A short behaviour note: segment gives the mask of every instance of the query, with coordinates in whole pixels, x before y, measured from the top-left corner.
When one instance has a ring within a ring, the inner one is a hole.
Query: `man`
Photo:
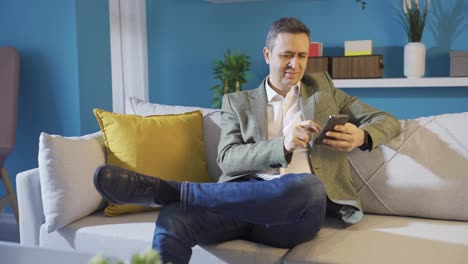
[[[278,247],[289,248],[312,239],[322,226],[326,211],[342,219],[345,223],[352,224],[361,220],[363,216],[358,195],[353,185],[345,153],[357,148],[370,151],[378,145],[387,141],[399,133],[399,123],[394,117],[367,105],[335,88],[328,74],[322,73],[304,76],[310,40],[308,28],[300,21],[294,18],[283,18],[274,22],[267,36],[266,45],[263,51],[270,73],[257,89],[224,95],[221,118],[222,126],[221,137],[218,149],[218,163],[223,172],[219,183],[178,183],[147,176],[110,166],[104,166],[97,169],[95,176],[95,186],[103,196],[114,203],[133,203],[150,206],[163,205],[157,220],[153,243],[165,262],[186,263],[190,260],[191,248],[197,244],[206,244],[235,239],[243,239]],[[338,126],[326,134],[331,138],[323,140],[322,144],[314,144],[314,137],[329,115],[339,113],[348,114],[351,122]]]

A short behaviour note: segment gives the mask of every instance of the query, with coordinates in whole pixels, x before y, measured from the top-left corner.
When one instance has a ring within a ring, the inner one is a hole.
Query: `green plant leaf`
[[[242,85],[248,82],[246,79],[249,75],[247,73],[250,69],[250,58],[247,54],[241,53],[237,50],[232,53],[230,49],[226,49],[228,50],[223,54],[223,60],[215,60],[212,69],[215,80],[216,79],[221,83],[210,88],[214,92],[213,97],[213,105],[220,106],[220,98],[226,93],[236,92],[237,88],[240,92],[242,89]]]
[[[221,105],[221,103],[219,99],[214,99],[213,101],[212,108],[219,108]]]
[[[99,255],[92,257],[90,261],[89,260],[89,264],[110,264],[110,260],[100,255]]]
[[[221,86],[218,84],[213,86],[209,89],[212,90],[217,90],[221,89]]]
[[[130,264],[163,264],[163,263],[158,252],[153,249],[149,248],[146,252],[142,253],[137,253],[132,255]],[[95,256],[90,260],[89,264],[125,264],[123,261],[117,260],[117,262],[112,261],[108,258],[103,257],[99,255],[96,256]]]
[[[398,15],[403,25],[408,38],[408,42],[420,42],[423,34],[427,16],[428,16],[430,8],[430,0],[400,0],[400,7],[398,10]]]

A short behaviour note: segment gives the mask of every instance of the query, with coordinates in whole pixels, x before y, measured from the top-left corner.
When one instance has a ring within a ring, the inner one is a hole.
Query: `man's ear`
[[[266,63],[267,64],[269,64],[271,54],[268,48],[266,47],[264,47],[263,52]]]

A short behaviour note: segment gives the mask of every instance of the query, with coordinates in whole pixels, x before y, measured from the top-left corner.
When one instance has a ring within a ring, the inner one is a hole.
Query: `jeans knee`
[[[308,176],[305,181],[305,185],[307,186],[309,190],[308,194],[311,199],[316,201],[320,203],[326,204],[326,193],[325,188],[323,184],[317,176],[311,173],[309,178]]]
[[[159,252],[164,263],[188,263],[190,259],[192,252],[191,248],[195,245],[195,243],[192,237],[186,222],[187,217],[185,215],[183,209],[181,209],[178,203],[173,203],[162,207],[159,213],[156,223],[156,227],[153,238],[153,248]]]
[[[316,175],[307,173],[301,174],[293,174],[286,180],[288,180],[285,184],[290,192],[298,192],[306,194],[318,194],[316,195],[324,194],[325,192],[323,185]]]
[[[160,210],[156,224],[156,231],[165,232],[178,236],[183,236],[184,231],[187,229],[187,221],[189,221],[189,218],[184,210],[180,207],[178,203],[173,203],[162,207]]]
[[[297,174],[289,178],[286,188],[287,192],[285,195],[289,197],[296,197],[305,203],[302,205],[305,207],[310,207],[323,208],[325,211],[326,201],[326,194],[325,189],[322,183],[316,175],[310,174],[304,173],[306,174]]]

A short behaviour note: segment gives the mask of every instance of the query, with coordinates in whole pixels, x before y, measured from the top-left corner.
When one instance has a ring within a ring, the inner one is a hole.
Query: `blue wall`
[[[80,135],[91,133],[99,130],[99,126],[92,111],[95,108],[99,108],[112,111],[112,89],[111,66],[109,18],[109,7],[108,0],[76,0],[77,41],[78,59],[79,85],[80,115]]]
[[[226,49],[237,50],[251,55],[253,64],[247,89],[255,88],[268,72],[262,53],[266,34],[273,21],[284,16],[295,16],[305,22],[311,30],[311,40],[324,42],[324,55],[331,56],[344,55],[343,42],[347,40],[373,39],[374,53],[384,54],[385,77],[403,77],[403,47],[407,43],[406,36],[394,9],[401,0],[368,1],[367,8],[364,12],[353,0],[338,0],[316,1],[297,0],[293,1],[269,0],[248,3],[212,4],[199,0],[147,0],[148,40],[150,100],[159,103],[188,105],[211,106],[212,92],[208,89],[215,84],[211,69],[214,60],[221,58]],[[344,89],[349,93],[357,96],[368,103],[390,112],[402,119],[451,112],[468,111],[468,88],[441,88],[362,89]],[[426,29],[422,40],[427,46],[427,62],[426,77],[449,76],[449,50],[468,50],[468,33],[467,26],[468,4],[461,0],[444,0],[444,9],[434,5],[433,11],[434,27]],[[461,19],[457,27],[456,19]]]
[[[154,102],[210,107],[212,95],[209,88],[216,83],[211,74],[213,61],[222,57],[227,48],[247,53],[252,57],[252,71],[247,88],[255,88],[268,72],[262,53],[266,33],[272,21],[283,16],[297,16],[311,28],[313,40],[324,42],[326,55],[343,55],[343,41],[354,39],[373,39],[375,51],[384,55],[385,77],[402,77],[402,65],[403,47],[406,42],[405,35],[392,10],[397,1],[368,1],[367,11],[363,11],[351,0],[312,1],[308,0],[267,0],[259,2],[217,5],[198,0],[147,0],[148,40],[150,100]],[[108,0],[0,0],[0,46],[15,46],[19,51],[21,60],[17,144],[6,165],[13,179],[18,172],[37,167],[38,138],[41,131],[68,136],[80,135],[95,131],[98,127],[91,111],[95,107],[111,110],[112,106],[110,64]],[[406,118],[450,112],[468,111],[468,88],[347,89],[349,93],[358,96],[366,102],[393,113],[400,118]],[[438,19],[434,30],[426,30],[423,40],[427,47],[427,76],[448,76],[449,70],[448,50],[468,50],[467,4],[460,0],[444,0],[445,11],[437,15]],[[463,20],[457,24],[453,24],[457,17]],[[461,3],[462,7],[454,8],[456,3]],[[4,192],[0,185],[0,195]]]
[[[81,135],[85,132],[97,131],[98,127],[90,108],[96,106],[110,110],[112,106],[110,63],[108,0],[85,0],[73,1],[51,0],[2,0],[0,4],[0,46],[15,46],[20,54],[20,77],[17,140],[15,147],[5,164],[15,185],[15,176],[18,172],[37,167],[38,139],[41,132],[71,136]],[[0,196],[5,192],[1,184],[0,185]]]

